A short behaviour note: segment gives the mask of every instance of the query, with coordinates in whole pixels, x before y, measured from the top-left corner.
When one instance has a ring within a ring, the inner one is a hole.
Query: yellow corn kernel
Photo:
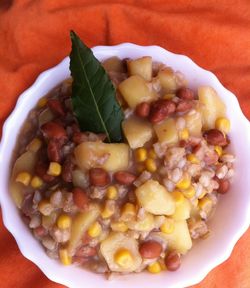
[[[194,207],[198,207],[199,200],[198,199],[194,199],[193,198],[192,203]]]
[[[214,148],[214,149],[218,155],[219,157],[223,154],[223,150],[221,146],[216,145]]]
[[[151,159],[156,159],[157,158],[157,154],[155,153],[154,149],[150,149],[148,155]]]
[[[101,213],[102,218],[105,219],[109,218],[113,215],[115,211],[113,210],[111,210],[109,206],[105,205]]]
[[[17,175],[16,180],[16,182],[22,183],[23,185],[27,186],[29,185],[31,180],[31,176],[30,173],[26,172],[21,172]]]
[[[174,98],[175,96],[175,94],[171,93],[167,93],[169,94],[165,94],[163,97],[163,99],[168,100],[170,100]]]
[[[166,219],[163,224],[162,224],[160,228],[161,232],[166,233],[164,234],[169,234],[173,233],[174,229],[174,221],[171,219]]]
[[[197,155],[190,153],[192,154],[188,154],[186,158],[187,158],[187,160],[193,164],[199,164],[200,162],[200,160],[195,156]]]
[[[62,214],[58,217],[57,222],[57,227],[60,229],[67,229],[71,227],[72,220],[70,216],[66,214]]]
[[[106,195],[108,199],[112,200],[116,199],[118,194],[118,190],[117,190],[116,186],[109,186],[107,189]]]
[[[187,140],[189,137],[189,132],[187,128],[185,128],[180,131],[179,132],[179,139],[182,140]]]
[[[132,265],[134,261],[132,256],[129,250],[127,249],[121,249],[117,251],[114,256],[114,259],[116,263],[117,264],[121,267],[127,269],[125,268],[129,268]]]
[[[42,141],[38,138],[35,138],[28,144],[27,149],[27,150],[32,152],[36,152],[40,149],[42,145]]]
[[[37,103],[38,108],[42,108],[46,105],[48,100],[47,99],[46,97],[42,97],[42,99],[41,97]]]
[[[228,119],[224,117],[220,117],[216,119],[215,124],[215,128],[226,134],[230,131],[230,125],[231,127],[230,123],[229,119]]]
[[[61,174],[62,168],[60,164],[56,162],[50,162],[49,168],[48,169],[47,174],[53,176],[59,176]]]
[[[192,184],[190,187],[182,191],[183,195],[187,198],[189,199],[194,197],[192,196],[194,196],[196,192],[194,187],[193,186]]]
[[[44,199],[40,201],[38,205],[38,209],[40,213],[46,216],[50,215],[53,210],[53,206],[52,205],[49,201],[50,200]]]
[[[138,173],[142,173],[145,169],[145,165],[141,163],[137,164],[136,168]]]
[[[69,265],[71,265],[72,262],[72,258],[73,257],[69,256],[67,249],[60,249],[59,252],[59,257],[62,264],[66,266]]]
[[[171,194],[173,197],[176,203],[177,204],[179,204],[183,203],[184,199],[184,198],[183,194],[179,191],[176,190],[171,193]]]
[[[138,148],[135,152],[135,158],[137,162],[142,162],[146,160],[147,156],[147,150],[144,148]]]
[[[128,226],[123,222],[113,222],[112,224],[111,222],[111,227],[113,231],[120,232],[126,232],[128,230]]]
[[[99,222],[95,222],[89,227],[88,231],[88,235],[93,238],[97,237],[101,234],[102,230],[102,228]]]
[[[41,187],[43,185],[43,181],[40,177],[36,176],[34,176],[31,181],[31,186],[36,189]]]
[[[188,189],[190,187],[191,183],[191,182],[190,178],[184,178],[180,180],[176,185],[177,188],[180,189],[185,190],[183,189]]]
[[[198,199],[202,199],[207,193],[207,190],[203,188],[203,190],[201,194],[200,195],[199,197],[198,195]]]
[[[148,265],[147,270],[151,273],[156,274],[161,272],[162,271],[160,263],[156,261],[156,262],[153,263]]]
[[[154,159],[148,158],[145,162],[146,170],[150,172],[155,172],[157,169],[156,163]]]
[[[206,196],[204,197],[200,200],[199,199],[199,203],[198,205],[200,209],[208,214],[209,213],[210,213],[213,206],[213,202],[212,201],[209,197]]]
[[[136,215],[136,210],[137,210],[135,205],[131,203],[127,202],[129,203],[124,204],[122,208],[121,215],[121,219],[125,221],[127,221],[133,219]]]

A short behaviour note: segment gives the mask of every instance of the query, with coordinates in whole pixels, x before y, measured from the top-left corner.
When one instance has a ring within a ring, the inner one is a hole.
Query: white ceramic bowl
[[[83,287],[88,288],[98,287],[107,288],[115,287],[124,288],[136,288],[140,287],[149,288],[161,288],[165,287],[173,288],[190,286],[199,282],[215,267],[224,261],[229,257],[236,242],[248,228],[250,221],[250,195],[249,191],[250,183],[250,124],[244,116],[234,95],[222,86],[214,74],[199,67],[186,56],[174,54],[156,46],[144,47],[126,43],[115,46],[100,46],[93,48],[95,55],[100,61],[112,56],[117,56],[121,58],[134,58],[147,55],[152,56],[155,61],[160,61],[184,73],[192,88],[196,88],[201,85],[208,85],[214,87],[227,106],[228,115],[231,121],[232,129],[230,134],[232,151],[237,155],[237,161],[235,166],[236,172],[230,192],[222,197],[213,219],[209,222],[212,233],[210,237],[195,244],[191,250],[183,259],[181,268],[173,273],[168,272],[155,275],[144,273],[130,275],[117,278],[112,281],[108,281],[102,276],[88,272],[76,266],[64,267],[57,262],[47,257],[41,245],[35,239],[22,221],[8,193],[8,182],[10,171],[10,164],[12,153],[19,131],[29,112],[41,97],[70,75],[69,68],[69,58],[65,58],[59,65],[42,73],[33,85],[21,95],[14,110],[5,123],[3,129],[3,135],[0,148],[0,161],[1,165],[0,184],[0,197],[2,208],[4,224],[14,236],[23,255],[37,265],[45,274],[51,280],[73,288]]]

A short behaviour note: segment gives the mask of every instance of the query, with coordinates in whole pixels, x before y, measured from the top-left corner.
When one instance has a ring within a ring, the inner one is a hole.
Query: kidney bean
[[[177,89],[176,96],[179,97],[180,99],[187,100],[194,100],[195,98],[195,96],[194,91],[188,88],[183,87],[181,88],[178,90]]]
[[[105,186],[110,183],[110,177],[109,175],[104,169],[100,168],[91,168],[89,171],[89,178],[90,184],[94,186],[98,186],[102,187]]]
[[[83,246],[81,247],[76,251],[75,256],[80,257],[91,257],[96,255],[97,253],[97,252],[96,248],[88,246]]]
[[[61,160],[61,145],[58,141],[54,140],[50,140],[47,147],[47,152],[49,160],[53,162],[60,162]]]
[[[38,161],[35,167],[35,171],[37,175],[43,179],[46,183],[48,183],[52,182],[55,178],[56,177],[47,174],[48,166],[50,166],[46,163],[42,161]]]
[[[191,101],[187,100],[182,100],[177,104],[176,111],[177,112],[183,112],[181,113],[187,112],[193,108],[193,103]]]
[[[212,129],[205,131],[203,134],[204,139],[209,143],[207,144],[214,145],[224,146],[228,145],[227,139],[222,132],[217,129]]]
[[[152,103],[151,105],[149,117],[149,121],[153,123],[157,123],[163,120],[167,117],[175,112],[176,108],[176,104],[173,101],[169,100],[161,99]]]
[[[65,143],[67,139],[67,135],[66,131],[63,126],[59,124],[52,121],[46,123],[41,126],[41,130],[45,138],[51,140],[49,139],[54,139],[60,141],[60,143]]]
[[[159,242],[151,240],[148,241],[143,243],[142,243],[139,249],[139,251],[142,257],[148,259],[158,258],[160,255],[162,251],[162,246]]]
[[[170,252],[165,258],[165,264],[168,270],[171,271],[176,271],[181,265],[180,255],[174,251]]]
[[[48,106],[52,112],[55,116],[65,116],[65,112],[62,105],[60,101],[56,99],[49,99],[47,103],[48,103]]]
[[[210,151],[206,153],[205,152],[204,159],[203,158],[204,162],[208,165],[211,165],[217,162],[219,158],[219,155],[214,151]]]
[[[75,205],[80,209],[86,209],[88,205],[89,201],[88,197],[86,193],[83,189],[77,187],[75,188],[74,188],[72,192],[73,194],[73,200]]]
[[[62,178],[64,181],[69,183],[72,182],[72,173],[74,166],[74,165],[71,160],[70,158],[67,158],[63,164],[62,169]]]
[[[223,194],[227,193],[229,191],[230,187],[230,181],[227,179],[218,179],[219,187],[217,191],[218,193]]]
[[[148,116],[150,112],[150,104],[146,102],[144,102],[140,103],[140,104],[136,106],[135,113],[138,116],[144,118],[148,117]]]
[[[119,171],[114,174],[114,178],[119,184],[128,185],[132,184],[136,179],[136,176],[133,174],[129,172],[125,171]]]

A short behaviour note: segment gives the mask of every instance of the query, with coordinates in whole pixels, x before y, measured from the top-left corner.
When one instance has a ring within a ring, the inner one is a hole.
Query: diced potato
[[[149,122],[136,117],[131,117],[123,121],[122,126],[123,132],[131,148],[134,149],[141,147],[152,138],[153,134],[153,131],[152,126]]]
[[[176,208],[175,212],[172,216],[173,219],[178,220],[185,220],[189,218],[190,218],[191,205],[189,201],[185,197],[182,202],[176,204]]]
[[[138,243],[134,238],[125,236],[123,233],[119,232],[113,232],[103,241],[102,242],[100,246],[100,251],[103,256],[105,259],[111,271],[120,272],[132,272],[139,268],[142,262],[142,259],[138,250]],[[121,250],[122,249],[127,249],[131,254],[133,259],[132,263],[133,264],[128,267],[124,268],[125,267],[122,267],[116,263],[114,258],[117,251]]]
[[[161,232],[155,232],[154,235],[163,238],[168,244],[168,246],[170,250],[174,250],[178,253],[185,254],[192,246],[192,242],[188,228],[186,221],[187,220],[182,220],[180,221],[175,221],[175,227],[173,232],[169,234],[168,234]]]
[[[128,60],[127,63],[128,71],[129,75],[136,75],[140,76],[146,80],[147,81],[151,81],[152,77],[152,57],[146,56],[133,60]]]
[[[44,110],[39,114],[38,119],[39,127],[40,127],[44,124],[54,119],[54,115],[50,109],[48,108]]]
[[[80,212],[73,218],[71,229],[71,235],[68,244],[67,249],[70,255],[74,255],[75,250],[77,249],[80,243],[84,233],[85,233],[90,226],[90,225],[94,223],[98,217],[100,213],[100,209],[99,206],[93,204],[88,211]]]
[[[113,71],[121,73],[125,72],[125,66],[122,60],[117,57],[112,57],[107,59],[102,62],[102,65],[106,71]]]
[[[218,95],[216,91],[211,87],[205,86],[199,87],[198,92],[198,94],[199,100],[201,104],[201,109],[203,124],[204,129],[210,129],[214,128],[216,119],[220,117],[224,117],[226,113],[226,109],[225,105]]]
[[[74,152],[76,160],[76,164],[83,170],[94,168],[98,167],[103,168],[108,171],[112,171],[125,170],[128,168],[129,160],[129,147],[127,144],[119,143],[112,144],[99,142],[83,142],[75,148]]]
[[[136,106],[142,102],[151,102],[157,98],[157,95],[152,91],[151,91],[147,85],[146,81],[138,75],[133,75],[135,76],[131,76],[119,84],[118,88],[120,92],[129,106],[134,109]]]
[[[186,122],[186,128],[188,129],[191,136],[199,137],[201,136],[202,124],[202,119],[201,114],[199,111],[195,110],[195,113],[189,114],[188,112],[184,117],[184,118]]]
[[[158,138],[159,142],[170,145],[171,144],[176,144],[178,141],[178,132],[176,128],[175,121],[173,118],[169,118],[165,120],[162,123],[154,125],[154,129]]]
[[[11,179],[9,189],[10,187],[10,193],[14,202],[19,209],[22,205],[25,187],[20,183],[15,182],[15,179],[17,175],[21,172],[27,172],[31,174],[33,174],[33,173],[37,158],[36,154],[30,151],[26,151],[28,152],[23,153],[16,161],[13,167]]]
[[[145,218],[142,220],[130,221],[126,222],[127,225],[129,229],[139,231],[151,231],[154,227],[154,217],[153,215],[149,213],[145,213]]]
[[[172,197],[165,187],[159,184],[159,182],[154,180],[148,180],[143,184],[136,189],[135,192],[138,201],[141,206],[147,211],[155,215],[170,215],[174,214],[175,210],[175,203]]]
[[[172,69],[170,68],[166,68],[164,69],[159,71],[158,76],[157,76],[159,80],[161,85],[163,88],[165,92],[169,93],[174,92],[176,91],[178,87],[175,75]]]

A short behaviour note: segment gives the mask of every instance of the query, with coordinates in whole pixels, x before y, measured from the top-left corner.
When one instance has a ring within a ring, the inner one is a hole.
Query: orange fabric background
[[[0,127],[15,105],[18,95],[32,84],[40,72],[56,64],[66,56],[70,50],[69,30],[74,29],[89,46],[117,44],[123,42],[132,42],[143,45],[156,44],[176,53],[186,54],[203,67],[214,72],[225,86],[237,95],[245,115],[250,119],[250,0],[181,0],[177,1],[163,0],[127,0],[119,1],[103,0],[0,0]],[[0,287],[5,288],[17,287],[22,288],[30,287],[35,288],[58,288],[63,286],[50,282],[34,264],[24,258],[19,251],[15,241],[0,222]],[[235,248],[230,259],[212,271],[196,288],[214,288],[218,287],[237,288],[250,288],[250,230],[240,239]]]

